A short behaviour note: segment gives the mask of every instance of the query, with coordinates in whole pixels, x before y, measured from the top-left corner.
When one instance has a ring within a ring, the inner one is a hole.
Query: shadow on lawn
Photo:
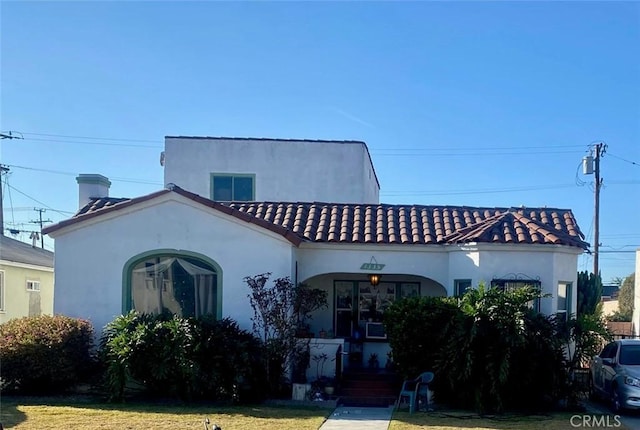
[[[300,418],[322,414],[328,416],[331,410],[322,407],[302,406],[248,405],[233,405],[210,402],[201,402],[185,403],[172,400],[135,400],[123,403],[117,402],[107,402],[101,397],[85,395],[80,396],[73,395],[69,396],[2,396],[1,421],[4,427],[17,425],[26,419],[26,415],[18,410],[18,406],[54,406],[107,411],[117,411],[141,413],[157,413],[179,415],[199,414],[204,416],[217,414],[232,415],[238,415],[256,418]]]
[[[482,416],[468,411],[435,411],[427,413],[420,412],[412,414],[405,412],[396,412],[393,417],[394,421],[399,422],[398,426],[391,425],[390,429],[403,428],[402,424],[423,427],[429,426],[455,428],[482,428],[500,430],[536,430],[542,428],[549,430],[562,430],[573,427],[571,423],[571,416],[581,417],[589,412],[561,412],[546,414],[520,414],[486,415]],[[615,423],[611,414],[611,423]],[[597,425],[593,428],[602,428]]]
[[[10,402],[8,402],[3,398],[0,404],[0,422],[4,428],[10,428],[15,426],[21,423],[26,420],[26,414],[23,412],[18,410],[18,404]]]

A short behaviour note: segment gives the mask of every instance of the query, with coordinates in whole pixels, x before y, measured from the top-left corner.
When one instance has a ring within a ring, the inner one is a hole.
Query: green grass
[[[408,412],[397,412],[388,430],[414,430],[426,428],[430,430],[453,430],[457,429],[474,430],[561,430],[572,429],[571,418],[574,414],[582,415],[586,412],[572,413],[557,413],[546,415],[511,415],[507,414],[493,417],[482,417],[469,412],[442,412],[409,414]],[[619,430],[628,430],[625,426],[614,427]],[[614,428],[613,427],[588,427],[594,429]],[[613,416],[609,419],[613,421]]]
[[[98,403],[82,398],[41,398],[3,397],[0,403],[0,421],[7,429],[28,430],[72,430],[76,429],[97,430],[117,429],[130,430],[171,429],[202,429],[205,416],[225,430],[275,429],[282,430],[317,430],[332,411],[331,409],[306,406],[251,406],[221,407],[208,405],[190,406],[183,405],[124,403]],[[571,413],[560,413],[545,415],[507,415],[492,417],[483,417],[467,412],[439,412],[410,414],[405,411],[397,411],[388,430],[415,430],[419,429],[440,430],[464,429],[469,430],[562,430],[572,428],[570,424]],[[626,427],[616,427],[621,430]]]
[[[330,409],[293,407],[253,406],[234,407],[155,405],[99,403],[53,400],[31,400],[16,398],[4,398],[0,405],[0,421],[5,427],[20,430],[35,429],[64,430],[81,429],[85,430],[112,429],[135,430],[163,429],[200,430],[204,428],[203,421],[206,416],[225,430],[279,429],[284,430],[317,430],[330,412]]]

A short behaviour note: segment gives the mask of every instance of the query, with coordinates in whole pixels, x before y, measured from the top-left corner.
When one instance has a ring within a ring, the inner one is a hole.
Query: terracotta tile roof
[[[81,208],[74,216],[75,217],[88,213],[94,212],[104,208],[108,208],[118,204],[124,202],[132,200],[127,198],[113,198],[105,197],[107,198],[93,199],[90,202],[90,203]]]
[[[46,228],[44,233],[49,233],[71,224],[144,201],[169,192],[175,192],[200,203],[282,235],[296,245],[304,241],[313,242],[393,244],[453,244],[470,242],[516,244],[550,244],[572,246],[584,249],[588,247],[571,211],[566,209],[542,208],[489,208],[483,207],[368,204],[351,204],[275,202],[241,202],[225,203],[215,202],[174,186],[170,189],[134,199],[95,199],[72,218]]]
[[[474,242],[524,244],[556,244],[580,247],[584,249],[588,247],[570,210],[543,208],[488,208],[448,206],[342,204],[320,203],[285,203],[252,202],[248,203],[231,203],[230,206],[252,216],[286,228],[307,241],[316,242],[398,244],[446,244]]]

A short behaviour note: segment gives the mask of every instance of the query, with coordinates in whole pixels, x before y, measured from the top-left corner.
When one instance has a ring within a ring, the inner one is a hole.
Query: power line
[[[53,137],[64,138],[79,139],[102,140],[110,141],[131,142],[139,142],[158,143],[158,140],[139,139],[117,138],[99,137],[83,136],[65,135],[42,133],[25,132],[21,134],[38,136]]]
[[[13,207],[12,210],[18,212],[29,211],[33,211],[34,209],[33,205],[28,207]],[[57,210],[56,211],[62,212],[66,212],[68,211],[61,210]],[[72,214],[74,213],[72,212],[67,212]]]
[[[23,134],[18,132],[12,131],[8,131],[6,132],[0,132],[0,139],[23,139],[23,137],[21,136],[14,136],[13,133],[17,133],[21,135]]]
[[[0,235],[3,234],[4,230],[4,218],[3,195],[3,188],[2,175],[3,175],[7,172],[9,172],[9,168],[7,166],[0,164]],[[8,185],[8,182],[4,183]]]
[[[77,176],[77,173],[56,170],[36,168],[32,167],[24,166],[12,165],[8,164],[9,167],[40,172],[56,174],[71,176]],[[110,177],[109,179],[112,181],[134,183],[156,185],[164,185],[160,182],[142,180],[140,179],[128,178]]]
[[[633,165],[640,166],[640,163],[635,162],[615,155],[608,152],[607,154],[612,157],[623,161],[629,163]]]
[[[13,190],[32,200],[37,203],[47,208],[64,216],[68,214],[72,214],[75,212],[65,211],[61,211],[54,209],[48,205],[34,198],[23,192],[8,184],[7,185],[8,187]]]
[[[532,191],[555,189],[570,188],[576,187],[575,184],[548,184],[550,185],[536,186],[526,186],[509,188],[483,189],[451,190],[421,191],[381,191],[379,195],[390,196],[417,196],[440,195],[482,194],[501,193],[511,192]],[[608,184],[619,185],[640,184],[640,181],[609,181]]]
[[[487,147],[457,147],[435,148],[383,148],[371,149],[371,153],[376,153],[383,156],[402,156],[427,155],[452,156],[461,155],[483,155],[484,152],[491,152],[491,155],[516,155],[524,153],[539,154],[572,153],[576,151],[558,151],[555,149],[568,148],[573,148],[584,147],[581,145],[557,145],[555,146],[509,146]],[[157,140],[82,136],[80,136],[46,133],[23,132],[24,135],[48,137],[46,139],[34,137],[28,137],[27,140],[59,143],[116,146],[147,148],[162,148],[162,145],[150,145],[134,144],[131,142],[156,143],[163,143]],[[543,149],[551,151],[524,152],[532,149]],[[497,153],[491,151],[504,151],[505,149],[509,152]],[[433,152],[444,151],[446,153],[436,154]],[[108,143],[110,142],[127,142],[125,143]],[[461,151],[457,154],[452,152]],[[64,139],[74,139],[72,140],[62,140]]]
[[[427,157],[470,156],[486,156],[509,155],[526,155],[549,154],[574,154],[583,151],[530,151],[524,152],[520,151],[498,152],[471,152],[449,153],[438,153],[416,152],[410,152],[402,153],[396,152],[380,153],[372,150],[371,152],[377,156],[408,156],[415,157],[419,156],[424,157],[429,156]],[[477,151],[480,148],[476,148]]]
[[[550,185],[532,186],[526,186],[507,188],[474,189],[458,190],[447,190],[425,191],[391,191],[385,192],[381,191],[380,195],[397,196],[402,196],[406,195],[409,196],[436,195],[459,194],[492,193],[512,192],[545,190],[550,189],[573,188],[577,185],[573,184],[548,184]]]
[[[162,149],[164,146],[154,145],[135,144],[117,143],[100,142],[78,141],[74,141],[54,139],[28,138],[23,139],[29,141],[53,142],[56,143],[77,144],[92,145],[111,146],[116,147],[128,147],[145,148]]]
[[[413,147],[415,148],[372,148],[371,151],[390,151],[394,152],[411,151],[425,152],[430,151],[465,151],[469,150],[480,151],[503,150],[519,150],[542,149],[576,148],[583,148],[585,145],[555,145],[553,146],[509,146],[487,147],[457,147],[435,148]]]

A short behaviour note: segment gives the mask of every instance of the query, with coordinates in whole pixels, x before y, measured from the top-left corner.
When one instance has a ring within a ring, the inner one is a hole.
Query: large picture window
[[[373,286],[367,282],[359,282],[359,321],[381,322],[383,313],[393,304],[396,299],[396,283],[381,283],[377,286]]]
[[[150,256],[139,261],[130,267],[130,308],[142,313],[149,313],[156,314],[168,312],[184,317],[200,317],[206,315],[217,315],[218,303],[218,272],[212,265],[193,257],[176,254],[162,254]]]
[[[382,326],[383,313],[397,300],[415,297],[420,297],[420,283],[414,282],[383,282],[373,287],[369,281],[334,281],[334,288],[335,297],[334,308],[335,314],[334,325],[336,337],[351,337],[355,328],[365,329],[367,338],[386,339]]]

